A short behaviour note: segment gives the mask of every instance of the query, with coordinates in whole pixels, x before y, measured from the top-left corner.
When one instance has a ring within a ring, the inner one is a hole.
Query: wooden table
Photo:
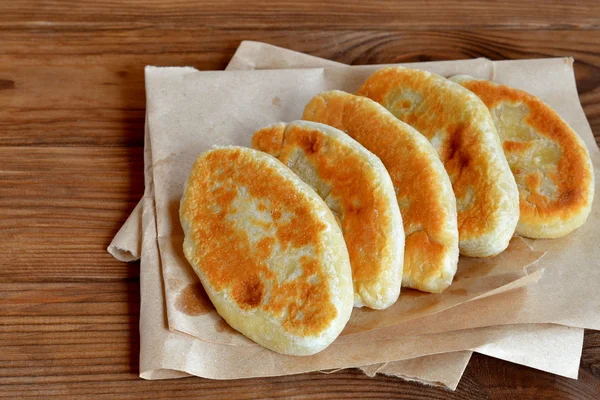
[[[506,0],[499,2],[472,1],[331,1],[234,1],[178,2],[151,0],[133,1],[83,0],[73,2],[1,0],[0,6],[0,246],[0,398],[58,397],[115,399],[160,397],[253,398],[389,398],[393,397],[478,399],[515,397],[600,398],[600,333],[587,332],[578,382],[475,354],[455,394],[386,377],[368,378],[352,369],[325,376],[317,373],[267,379],[218,381],[195,378],[169,381],[144,381],[138,378],[139,265],[116,262],[104,249],[142,194],[144,99],[143,67],[147,65],[193,65],[200,69],[223,69],[242,39],[258,40],[350,64],[384,63],[488,57],[495,60],[573,55],[581,100],[597,138],[600,131],[600,7],[597,0],[563,1]]]

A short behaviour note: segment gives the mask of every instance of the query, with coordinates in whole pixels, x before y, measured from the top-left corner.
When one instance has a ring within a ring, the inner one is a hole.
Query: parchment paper
[[[484,346],[495,341],[504,341],[503,349],[509,349],[516,344],[516,349],[529,347],[544,341],[544,337],[523,335],[519,330],[523,327],[514,326],[513,331],[505,329],[485,328],[439,335],[394,338],[393,332],[386,332],[392,337],[370,337],[368,343],[358,335],[347,336],[346,343],[335,343],[324,352],[312,357],[289,357],[273,353],[261,347],[253,348],[215,344],[192,338],[188,335],[171,332],[167,329],[162,283],[160,276],[160,259],[156,242],[156,225],[153,193],[151,151],[145,151],[146,194],[144,198],[143,229],[144,234],[141,267],[141,289],[142,299],[140,321],[140,376],[147,379],[162,379],[186,376],[190,374],[217,379],[227,379],[289,374],[324,369],[350,367],[363,364],[393,362],[388,365],[388,373],[425,382],[449,382],[449,388],[455,387],[464,369],[461,363],[463,359],[459,354],[457,363],[444,366],[439,364],[431,366],[427,361],[411,363],[413,370],[404,372],[401,364],[397,360],[411,359],[424,354],[437,354]],[[541,352],[528,354],[525,364],[536,365],[536,360],[544,364],[548,370],[568,376],[576,375],[580,354],[571,347],[553,346]],[[577,343],[573,336],[578,334],[564,327],[549,325],[544,332],[554,338],[561,337],[568,343]],[[415,371],[418,365],[422,366],[425,378],[421,379]],[[546,360],[559,359],[561,363],[553,366],[548,364]],[[437,370],[441,375],[433,380]],[[556,357],[549,357],[548,352],[554,353]],[[378,334],[383,334],[387,330],[381,329]],[[578,349],[582,348],[580,339]]]
[[[399,377],[408,381],[413,381],[430,386],[434,386],[447,388],[455,390],[468,364],[472,354],[471,350],[427,356],[387,363],[371,365],[359,368],[368,376],[373,377],[378,374],[383,375]]]
[[[142,225],[143,197],[138,203],[125,222],[114,237],[107,249],[110,254],[119,261],[130,262],[139,260],[141,256],[142,238]]]
[[[524,345],[525,349],[529,349],[529,346],[525,346]],[[504,327],[504,329],[509,329],[509,327]],[[137,210],[141,209],[139,208],[139,207],[135,209]],[[125,246],[121,246],[125,248],[127,247]],[[556,346],[560,348],[562,346]],[[266,47],[270,47],[272,46],[268,46]],[[579,347],[580,348],[581,348],[580,344]],[[392,364],[387,364],[390,365]],[[576,367],[575,370],[576,372]],[[406,375],[409,376],[411,375]],[[142,336],[144,336],[143,334]],[[400,375],[402,375],[401,373]],[[243,46],[242,47],[243,49]],[[164,327],[163,328],[164,330]]]

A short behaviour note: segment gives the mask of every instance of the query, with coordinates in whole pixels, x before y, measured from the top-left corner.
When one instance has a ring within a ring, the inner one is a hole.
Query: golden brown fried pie
[[[441,159],[450,178],[456,199],[458,216],[459,244],[461,254],[480,257],[492,256],[506,249],[515,229],[519,214],[519,197],[517,187],[505,157],[490,112],[478,97],[458,84],[429,72],[398,67],[380,69],[369,77],[356,94],[370,98],[381,104],[399,119],[414,127],[430,141]]]
[[[523,91],[485,80],[480,80],[462,75],[451,78],[477,95],[490,110],[503,146],[504,152],[518,185],[520,197],[520,216],[516,232],[521,235],[533,238],[554,238],[563,236],[583,225],[591,210],[594,191],[594,178],[593,169],[588,151],[579,137],[561,117],[549,106],[536,97]]]
[[[401,288],[404,245],[404,234],[400,212],[391,179],[382,162],[373,154],[343,132],[328,125],[305,121],[295,121],[288,124],[281,123],[261,129],[254,134],[252,142],[253,147],[273,155],[289,167],[316,191],[330,208],[339,221],[349,253],[354,285],[354,305],[358,307],[365,306],[376,309],[385,309],[397,300]]]
[[[349,319],[353,303],[352,279],[348,253],[341,232],[332,213],[320,197],[288,168],[270,155],[251,149],[239,147],[222,147],[205,152],[198,157],[191,170],[181,201],[180,218],[185,235],[184,252],[219,314],[234,328],[261,345],[281,353],[295,355],[313,354],[327,347],[339,334]]]
[[[380,158],[390,175],[402,216],[406,236],[405,243],[403,285],[424,291],[439,293],[450,285],[456,271],[458,258],[458,232],[455,200],[450,181],[439,158],[430,143],[414,129],[396,118],[379,104],[367,98],[356,96],[340,91],[332,91],[319,94],[308,103],[303,114],[304,119],[328,124],[342,130]]]

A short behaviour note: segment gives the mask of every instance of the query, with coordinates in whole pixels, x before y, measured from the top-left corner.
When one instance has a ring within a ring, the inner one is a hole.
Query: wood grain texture
[[[593,0],[539,2],[518,0],[493,1],[479,0],[451,1],[390,1],[382,0],[360,1],[335,0],[331,1],[307,0],[301,2],[294,0],[260,1],[250,2],[211,0],[201,2],[181,0],[166,2],[158,0],[138,0],[123,2],[116,0],[81,0],[76,2],[43,0],[32,2],[4,2],[0,9],[3,20],[0,26],[27,28],[37,28],[47,26],[69,26],[110,28],[121,25],[136,26],[173,26],[179,28],[185,23],[209,28],[246,29],[286,29],[290,26],[316,31],[341,28],[386,30],[407,27],[414,29],[434,28],[439,29],[486,26],[495,27],[517,27],[521,29],[544,27],[556,29],[574,27],[581,29],[597,29],[600,23],[592,9],[597,8],[597,2]]]
[[[143,381],[137,377],[139,301],[139,264],[118,263],[105,252],[106,246],[142,194],[144,97],[143,65],[192,65],[200,69],[223,69],[241,40],[258,40],[350,64],[362,64],[488,57],[495,60],[573,55],[581,100],[596,137],[600,143],[600,9],[596,0],[576,1],[385,1],[207,1],[203,2],[140,0],[126,2],[83,0],[76,2],[52,1],[0,1],[0,244],[0,398],[16,399],[45,397],[110,399],[167,398],[253,399],[258,398],[410,398],[457,399],[558,398],[596,399],[600,397],[600,333],[587,331],[578,382],[475,354],[457,391],[453,393],[387,377],[368,378],[355,369],[328,375],[316,373],[264,379],[217,381],[194,378],[166,381]]]
[[[431,31],[419,32],[403,30],[389,32],[367,31],[211,31],[204,29],[188,29],[183,36],[179,29],[120,29],[95,32],[92,38],[82,36],[80,31],[60,33],[50,30],[35,32],[36,41],[31,42],[31,32],[8,30],[3,33],[0,54],[0,78],[5,84],[0,90],[0,145],[143,146],[143,129],[145,106],[143,71],[144,65],[191,65],[201,69],[223,69],[243,39],[263,41],[349,64],[374,64],[388,62],[406,62],[487,57],[493,60],[569,56],[576,58],[575,71],[583,105],[597,138],[600,134],[600,54],[594,50],[600,42],[600,30],[585,31],[577,30],[558,31],[533,30],[526,33],[516,30]]]
[[[30,282],[34,280],[52,281],[95,280],[112,280],[139,276],[138,268],[117,262],[105,251],[106,247],[118,229],[118,222],[125,219],[143,193],[143,152],[141,148],[56,147],[0,147],[0,184],[2,192],[0,199],[0,232],[3,248],[0,254],[0,282]]]

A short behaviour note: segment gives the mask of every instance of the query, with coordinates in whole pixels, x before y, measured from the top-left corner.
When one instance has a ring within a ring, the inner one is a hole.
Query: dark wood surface
[[[581,100],[596,137],[600,141],[600,7],[597,0],[573,1],[506,0],[501,2],[447,0],[399,1],[210,1],[202,2],[143,0],[126,2],[86,0],[74,2],[0,0],[0,398],[56,397],[61,398],[225,398],[454,398],[458,399],[553,398],[600,398],[600,333],[587,331],[578,382],[475,354],[456,392],[452,393],[386,377],[369,378],[352,369],[325,376],[317,373],[286,377],[222,382],[197,378],[149,383],[138,378],[139,264],[123,264],[112,259],[104,250],[142,194],[144,94],[143,65],[193,65],[200,69],[223,69],[242,39],[258,40],[350,64],[456,59],[484,56],[495,60],[573,55]]]

